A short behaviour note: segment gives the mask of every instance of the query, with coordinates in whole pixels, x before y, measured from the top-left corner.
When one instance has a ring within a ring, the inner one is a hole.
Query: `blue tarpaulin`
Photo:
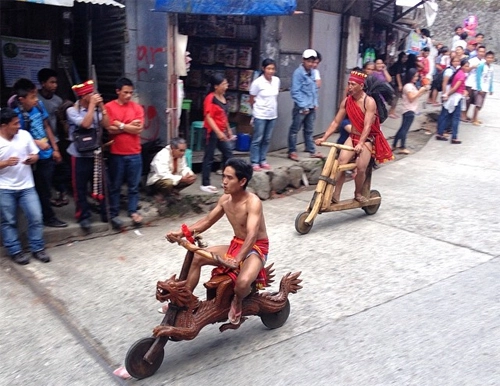
[[[156,0],[154,10],[163,12],[201,14],[220,15],[239,15],[262,16],[291,15],[296,10],[296,0]]]

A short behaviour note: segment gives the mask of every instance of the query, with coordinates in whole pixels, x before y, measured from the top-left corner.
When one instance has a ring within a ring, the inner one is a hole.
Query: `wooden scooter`
[[[356,169],[356,162],[339,165],[338,156],[341,150],[354,151],[354,147],[328,142],[322,142],[320,146],[329,146],[330,150],[314,193],[306,211],[298,214],[295,221],[295,228],[298,233],[303,234],[307,234],[311,229],[317,215],[322,213],[352,209],[357,208],[362,208],[367,215],[374,215],[378,210],[381,203],[381,194],[376,190],[370,190],[371,183],[372,167],[368,166],[366,173],[366,179],[364,183],[362,192],[363,196],[368,198],[367,202],[361,203],[353,199],[342,200],[337,203],[332,203],[332,199],[336,183],[336,177],[338,173]]]
[[[186,286],[186,279],[195,253],[199,254],[206,258],[216,260],[217,264],[232,268],[229,259],[215,255],[205,250],[200,236],[194,236],[193,243],[181,238],[174,240],[188,250],[178,279],[174,275],[169,279],[157,283],[156,297],[160,302],[169,301],[168,308],[162,323],[154,328],[152,337],[143,338],[134,343],[127,352],[125,362],[125,368],[130,375],[137,379],[142,379],[153,375],[159,368],[163,362],[165,345],[169,340],[174,342],[194,339],[203,327],[209,324],[227,321],[231,302],[234,294],[232,279],[226,274],[213,277],[203,285],[207,288],[206,300],[200,301]],[[225,323],[218,328],[222,332],[228,329],[238,329],[248,316],[253,315],[259,316],[266,327],[273,329],[281,327],[286,321],[290,312],[289,293],[296,293],[301,287],[300,272],[286,274],[281,280],[278,292],[259,291],[253,287],[251,294],[244,299],[242,305],[242,317],[238,324]],[[273,283],[274,271],[272,264],[265,267],[267,275],[267,284]]]

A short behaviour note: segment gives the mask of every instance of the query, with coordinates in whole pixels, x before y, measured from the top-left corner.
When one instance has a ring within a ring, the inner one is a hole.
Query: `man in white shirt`
[[[39,148],[27,130],[20,130],[20,121],[16,112],[9,108],[2,108],[0,112],[0,219],[3,245],[14,262],[21,265],[29,264],[29,257],[23,253],[22,246],[19,240],[17,217],[18,208],[22,209],[28,221],[28,229],[27,233],[30,249],[35,258],[45,263],[50,261],[50,257],[45,251],[45,245],[43,237],[43,224],[41,204],[34,186],[34,181],[31,166],[38,161]]]
[[[150,166],[150,172],[147,181],[147,185],[153,187],[164,196],[178,195],[181,190],[189,186],[195,182],[196,177],[187,164],[185,155],[187,147],[185,139],[177,137],[171,140],[169,145],[160,151],[153,159]]]
[[[466,89],[469,97],[466,101],[466,108],[462,115],[462,119],[469,122],[472,120],[466,116],[469,109],[471,104],[476,105],[477,87],[476,74],[478,66],[485,61],[484,57],[486,52],[485,46],[480,45],[477,49],[477,55],[469,60],[469,72],[465,82]]]

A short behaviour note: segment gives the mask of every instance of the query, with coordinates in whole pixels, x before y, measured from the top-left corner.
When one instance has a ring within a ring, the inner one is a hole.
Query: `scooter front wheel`
[[[300,234],[308,234],[311,229],[313,225],[313,221],[309,224],[308,224],[304,221],[308,218],[309,212],[303,212],[297,215],[295,222],[295,227],[296,231]]]
[[[143,359],[144,356],[152,346],[156,339],[153,337],[147,337],[149,338],[144,338],[137,341],[131,346],[126,355],[125,366],[128,373],[133,377],[137,379],[141,379],[146,378],[154,374],[162,364],[164,356],[164,350],[161,350],[158,355],[154,360],[152,364],[149,363]]]

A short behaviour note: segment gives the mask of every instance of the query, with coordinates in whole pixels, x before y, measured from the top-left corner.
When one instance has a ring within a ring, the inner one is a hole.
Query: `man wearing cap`
[[[143,129],[144,121],[143,107],[131,100],[134,89],[132,81],[127,78],[119,78],[116,83],[117,99],[107,103],[105,107],[109,117],[108,124],[104,126],[112,136],[110,164],[111,189],[110,200],[110,213],[112,225],[116,229],[121,229],[122,221],[118,218],[119,212],[121,186],[124,180],[128,183],[128,214],[131,218],[134,225],[138,226],[142,224],[142,217],[137,211],[139,196],[139,186],[142,170],[142,165],[140,135]]]
[[[316,51],[312,49],[306,49],[303,53],[303,60],[301,65],[294,71],[292,79],[291,94],[294,104],[292,115],[292,123],[289,130],[288,141],[288,156],[290,160],[298,161],[298,156],[296,148],[297,139],[297,135],[302,125],[304,125],[304,130],[305,150],[310,153],[310,157],[315,158],[322,158],[322,154],[316,151],[313,137],[314,123],[316,115],[316,109],[318,105],[318,95],[317,86],[312,71],[318,55]]]
[[[75,217],[83,230],[88,233],[91,229],[91,211],[87,199],[89,195],[88,189],[88,185],[93,183],[94,178],[101,179],[102,176],[94,175],[95,163],[95,155],[93,151],[91,152],[80,153],[77,149],[74,143],[71,143],[67,150],[71,157],[72,183],[74,189],[73,193],[75,202]],[[100,94],[94,92],[94,83],[91,79],[81,84],[74,85],[72,88],[79,99],[74,106],[67,109],[66,113],[69,125],[69,139],[73,141],[75,129],[79,129],[98,130],[100,125],[106,125],[108,121],[107,113],[103,105],[103,100]],[[101,220],[107,223],[106,207],[103,199],[101,199]]]
[[[355,188],[354,199],[363,204],[367,202],[369,198],[362,196],[362,190],[366,177],[366,170],[372,157],[376,162],[381,163],[394,159],[390,146],[380,129],[380,122],[377,112],[377,108],[375,100],[364,92],[364,83],[367,75],[359,70],[353,70],[350,75],[347,87],[347,97],[342,101],[338,112],[322,138],[316,140],[317,146],[327,140],[330,135],[334,133],[337,128],[347,114],[352,126],[350,137],[346,140],[345,145],[354,147],[354,151],[357,155],[356,161]],[[342,171],[337,177],[332,201],[336,203],[340,200],[340,193],[346,177]],[[353,151],[341,150],[338,160],[341,166],[353,160]]]

